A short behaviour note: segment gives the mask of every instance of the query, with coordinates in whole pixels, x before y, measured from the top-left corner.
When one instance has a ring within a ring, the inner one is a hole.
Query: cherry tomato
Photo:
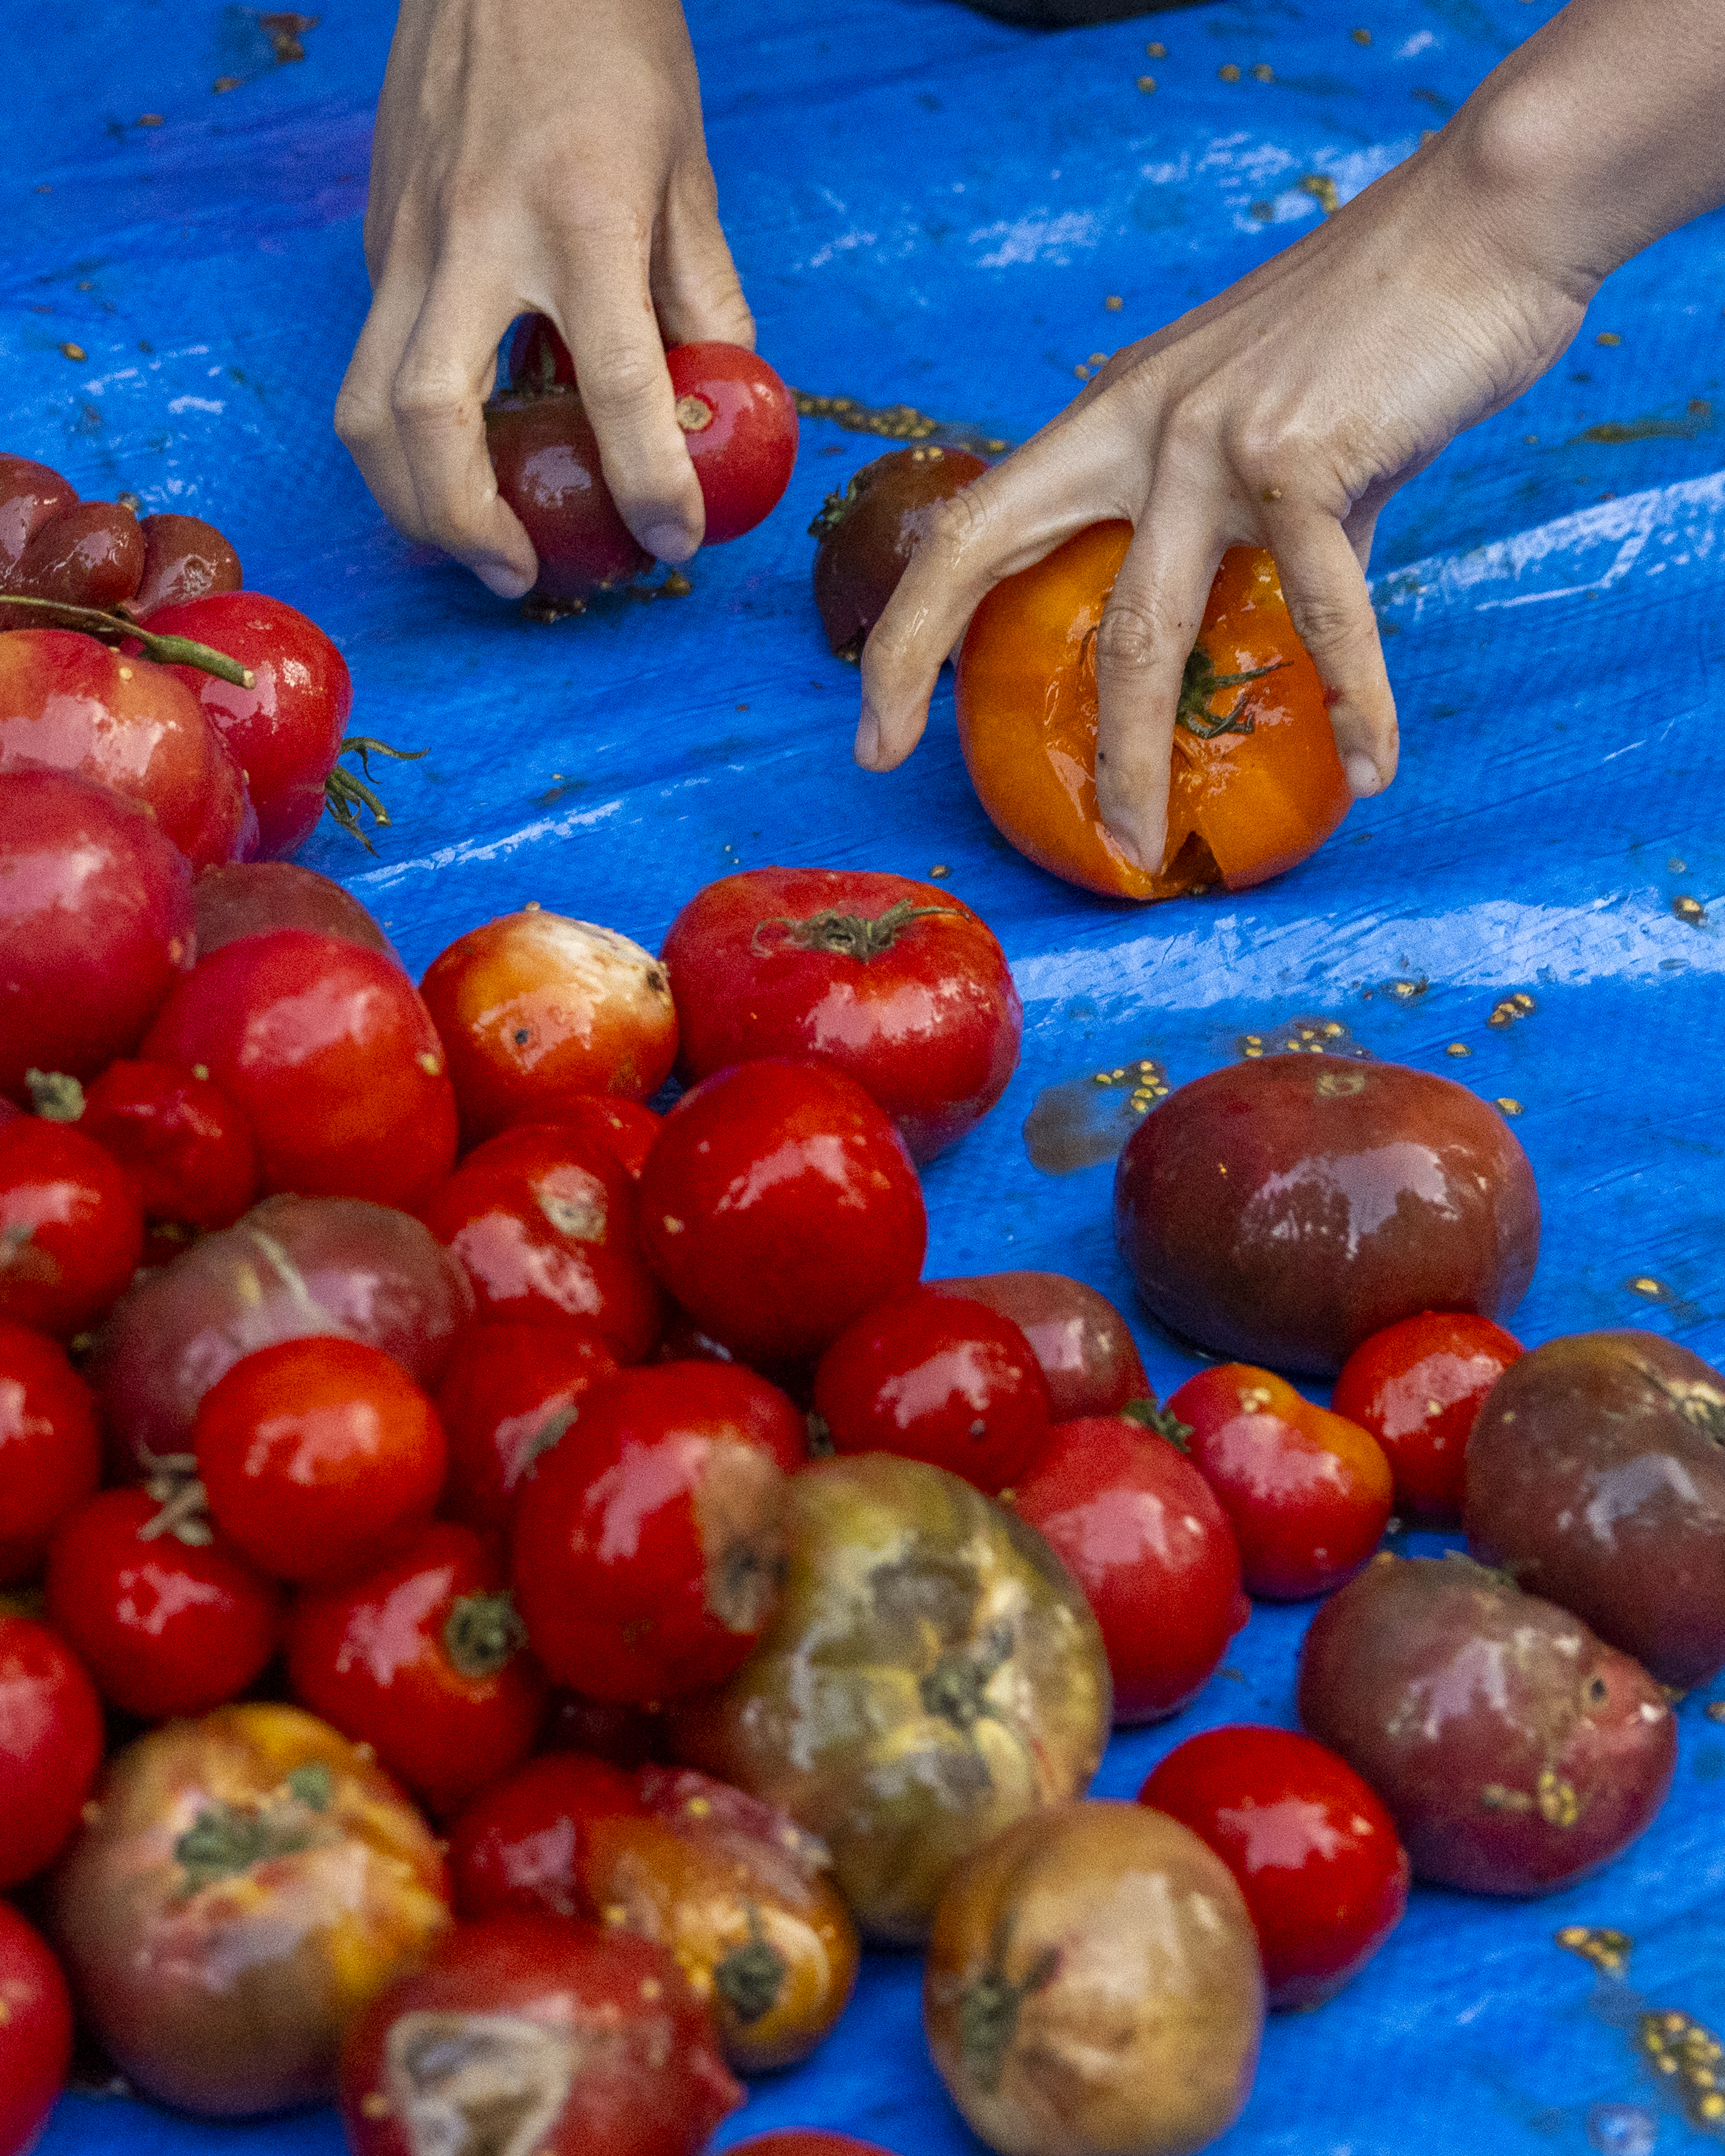
[[[8,1904],[0,1902],[0,2000],[7,2010],[0,2017],[0,2150],[6,2156],[26,2156],[35,2144],[65,2081],[72,2050],[73,2013],[66,1983],[50,1948],[26,1920]]]
[[[0,1322],[0,1585],[15,1584],[35,1575],[55,1527],[95,1489],[101,1471],[101,1447],[93,1396],[59,1344],[33,1329]]]
[[[774,1057],[715,1073],[671,1108],[644,1167],[640,1185],[642,1236],[648,1260],[663,1284],[701,1326],[747,1357],[783,1363],[824,1348],[863,1311],[916,1283],[927,1243],[927,1219],[920,1185],[901,1141],[884,1113],[850,1076],[816,1060]]]
[[[124,603],[124,611],[141,623],[158,610],[198,599],[213,593],[238,591],[244,583],[240,561],[233,546],[218,529],[200,518],[176,513],[157,513],[140,519],[139,526],[146,545],[142,572],[136,591]]]
[[[638,1362],[651,1350],[660,1327],[660,1297],[641,1252],[635,1186],[606,1142],[560,1126],[528,1126],[501,1133],[476,1148],[423,1204],[422,1215],[433,1232],[454,1254],[470,1279],[482,1317],[528,1322],[580,1318],[593,1323],[620,1362]]]
[[[531,2149],[542,2156],[698,2156],[718,2123],[744,2100],[718,2053],[711,2018],[669,1952],[647,1940],[556,1917],[509,1912],[453,1929],[437,1942],[424,1967],[398,1979],[369,2009],[343,2048],[339,2093],[342,2124],[352,2156],[408,2156],[471,2146],[473,2105],[495,2087],[506,2088],[531,2124]]]
[[[110,1490],[91,1498],[62,1525],[50,1548],[45,1585],[48,1620],[79,1653],[105,1700],[146,1721],[203,1713],[239,1696],[259,1676],[275,1652],[280,1632],[280,1596],[274,1583],[213,1536],[196,1481],[165,1473],[148,1489]]]
[[[1443,1525],[1457,1524],[1461,1518],[1466,1448],[1478,1409],[1501,1375],[1524,1351],[1516,1337],[1484,1317],[1466,1312],[1426,1312],[1388,1327],[1361,1343],[1344,1363],[1332,1393],[1332,1409],[1368,1430],[1379,1443],[1392,1466],[1397,1509],[1412,1517]]]
[[[931,506],[958,492],[988,468],[985,460],[964,450],[922,444],[890,452],[855,472],[842,492],[830,494],[809,532],[819,542],[814,565],[814,597],[834,654],[855,661],[895,589],[927,524]]]
[[[435,1400],[449,1447],[449,1474],[441,1510],[446,1516],[480,1532],[501,1529],[508,1524],[517,1486],[540,1453],[559,1439],[576,1418],[580,1403],[592,1385],[616,1373],[619,1365],[596,1327],[572,1320],[560,1323],[547,1318],[535,1323],[493,1322],[472,1325],[458,1338]]]
[[[70,1337],[90,1325],[130,1282],[143,1248],[143,1221],[136,1198],[123,1169],[104,1148],[73,1126],[22,1116],[0,1128],[0,1321],[28,1326],[59,1337]]]
[[[449,1827],[449,1859],[454,1903],[459,1917],[475,1921],[508,1910],[573,1917],[598,1917],[585,1883],[588,1844],[593,1821],[614,1815],[645,1815],[634,1777],[601,1758],[559,1753],[531,1760],[480,1795]]]
[[[537,596],[557,600],[580,600],[637,576],[653,566],[654,557],[640,546],[624,523],[604,482],[598,441],[579,396],[572,386],[552,385],[543,390],[514,389],[495,397],[485,408],[485,432],[500,495],[519,518],[535,548],[538,563]]]
[[[649,952],[615,932],[534,907],[493,920],[461,937],[432,961],[420,988],[447,1052],[466,1144],[471,1145],[511,1125],[556,1122],[566,1096],[608,1094],[639,1101],[656,1091],[670,1071],[677,1045],[677,1014],[662,966]]]
[[[997,584],[973,615],[957,667],[956,706],[964,759],[983,808],[1010,843],[1051,873],[1107,896],[1156,900],[1221,884],[1238,891],[1285,871],[1311,855],[1339,824],[1351,803],[1317,669],[1295,634],[1271,555],[1259,548],[1232,547],[1222,559],[1185,675],[1175,734],[1167,851],[1158,870],[1143,870],[1127,856],[1100,819],[1094,776],[1097,718],[1094,639],[1132,534],[1127,523],[1114,521],[1082,531],[1035,566]]]
[[[283,1341],[242,1358],[203,1395],[193,1430],[194,1450],[215,1525],[247,1558],[272,1577],[298,1581],[329,1581],[358,1573],[428,1522],[443,1485],[446,1444],[432,1403],[391,1356],[356,1340],[316,1337]]]
[[[18,571],[30,536],[57,513],[79,501],[76,490],[60,474],[48,466],[19,456],[0,454],[0,590],[10,594],[18,590]]]
[[[531,1645],[554,1678],[593,1697],[648,1702],[722,1682],[742,1662],[776,1607],[786,1554],[786,1478],[804,1459],[803,1419],[783,1394],[750,1371],[711,1363],[687,1363],[626,1371],[588,1395],[575,1425],[536,1462],[517,1496],[511,1527],[513,1580]]]
[[[403,1554],[356,1583],[300,1593],[289,1617],[286,1640],[288,1676],[295,1697],[347,1735],[372,1746],[383,1765],[439,1815],[449,1815],[518,1765],[532,1747],[547,1703],[546,1681],[530,1654],[500,1563],[477,1535],[460,1525],[439,1521],[426,1527]]]
[[[352,941],[395,961],[398,957],[384,931],[363,905],[331,879],[295,862],[256,860],[212,866],[200,872],[193,886],[198,956],[207,958],[228,942],[282,927],[305,928]]]
[[[999,1100],[1019,1062],[1023,1009],[999,943],[979,918],[945,888],[880,873],[813,869],[766,869],[743,872],[706,886],[676,916],[663,947],[682,1033],[678,1069],[691,1081],[736,1063],[780,1055],[819,1055],[857,1080],[896,1123],[914,1159],[924,1162],[962,1136]]]
[[[604,1143],[633,1179],[638,1183],[646,1158],[664,1118],[641,1103],[608,1096],[559,1095],[548,1109],[549,1116],[561,1127]]]
[[[1389,1517],[1394,1483],[1389,1462],[1374,1439],[1358,1424],[1306,1400],[1284,1378],[1250,1365],[1230,1363],[1205,1369],[1183,1384],[1167,1403],[1167,1413],[1189,1427],[1193,1460],[1215,1491],[1235,1531],[1245,1588],[1252,1596],[1299,1600],[1327,1593],[1348,1578],[1374,1550]]]
[[[945,1467],[992,1496],[1017,1481],[1048,1439],[1050,1427],[1049,1389],[1028,1341],[1015,1323],[978,1301],[918,1290],[871,1308],[827,1349],[815,1375],[814,1405],[838,1453],[885,1450]]]
[[[1130,1403],[1148,1399],[1152,1391],[1135,1343],[1124,1317],[1109,1300],[1085,1283],[1062,1275],[1025,1270],[937,1280],[926,1284],[932,1292],[964,1296],[985,1304],[1019,1325],[1032,1348],[1049,1386],[1051,1417],[1056,1423],[1118,1413]]]
[[[79,1127],[107,1150],[126,1173],[146,1220],[206,1229],[226,1228],[239,1218],[257,1195],[256,1152],[245,1120],[209,1080],[165,1065],[140,1060],[118,1060],[110,1065],[88,1090]]]
[[[134,512],[117,502],[75,501],[55,511],[31,532],[10,582],[18,593],[76,606],[111,610],[126,602],[137,591],[146,562],[146,543]]]
[[[104,1731],[100,1701],[90,1678],[65,1644],[48,1626],[20,1616],[0,1614],[0,1890],[13,1887],[51,1864],[75,1830],[102,1760]]]
[[[1256,1929],[1264,1964],[1266,2003],[1272,2009],[1309,2007],[1334,1994],[1374,1955],[1404,1913],[1410,1868],[1389,1813],[1365,1782],[1337,1755],[1301,1732],[1278,1727],[1240,1725],[1209,1729],[1187,1739],[1161,1762],[1142,1785],[1138,1801],[1178,1819],[1209,1846],[1234,1874]]]
[[[665,357],[675,400],[675,413],[700,485],[706,511],[704,544],[719,544],[737,538],[762,522],[783,498],[794,467],[799,430],[795,400],[773,367],[748,348],[715,340],[672,346]]]
[[[457,1149],[456,1111],[441,1045],[422,1001],[397,965],[349,942],[305,929],[280,929],[229,944],[198,965],[171,992],[141,1049],[145,1058],[204,1072],[249,1122],[258,1147],[260,1186],[264,1191],[352,1197],[410,1206],[449,1171]]]

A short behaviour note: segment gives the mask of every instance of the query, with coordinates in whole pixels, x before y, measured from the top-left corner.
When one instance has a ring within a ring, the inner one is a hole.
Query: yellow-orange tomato
[[[1152,873],[1131,861],[1100,820],[1095,775],[1097,726],[1096,632],[1132,534],[1125,521],[1107,521],[1080,532],[1040,563],[999,584],[977,610],[960,654],[956,696],[960,737],[969,774],[987,814],[1015,847],[1055,875],[1104,895],[1158,900],[1215,885],[1243,891],[1306,859],[1338,825],[1351,803],[1316,667],[1295,634],[1271,557],[1262,549],[1230,548],[1216,575],[1183,687],[1171,780],[1168,846],[1161,870]]]

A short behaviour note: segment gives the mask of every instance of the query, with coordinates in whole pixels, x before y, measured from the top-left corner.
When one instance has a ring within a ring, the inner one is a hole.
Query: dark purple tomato
[[[836,655],[855,660],[895,589],[927,526],[932,506],[957,493],[989,467],[973,453],[929,444],[892,451],[857,470],[843,491],[832,494],[809,531],[819,542],[814,567],[814,597],[830,646]]]
[[[931,1281],[926,1284],[932,1292],[968,1296],[1009,1317],[1025,1333],[1050,1387],[1051,1418],[1057,1423],[1119,1413],[1130,1401],[1149,1399],[1152,1389],[1126,1320],[1108,1299],[1081,1281],[1055,1273],[1024,1270]]]
[[[143,622],[155,610],[241,588],[244,581],[239,557],[221,531],[200,518],[174,513],[158,513],[139,521],[146,547],[141,578],[124,611]]]
[[[583,598],[639,575],[652,567],[654,557],[634,539],[616,507],[603,476],[598,440],[578,393],[572,388],[552,387],[543,391],[505,393],[486,406],[487,442],[501,495],[520,519],[538,557],[537,594],[556,599]]]
[[[291,860],[259,860],[214,865],[199,873],[192,889],[198,957],[205,959],[228,942],[280,928],[303,928],[351,941],[400,963],[385,932],[365,906],[331,879]]]

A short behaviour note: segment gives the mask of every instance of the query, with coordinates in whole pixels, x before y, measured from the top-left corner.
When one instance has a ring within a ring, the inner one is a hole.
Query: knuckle
[[[986,497],[974,487],[964,489],[931,506],[921,529],[916,548],[939,557],[942,561],[956,562],[981,540],[990,520]]]
[[[1183,635],[1182,654],[1191,641],[1192,628],[1176,622],[1168,608],[1151,602],[1115,597],[1104,609],[1096,633],[1096,655],[1099,671],[1132,675],[1146,673],[1163,661]]]
[[[1368,603],[1342,593],[1326,592],[1303,592],[1288,595],[1289,613],[1297,635],[1307,647],[1329,649],[1369,642],[1375,634],[1375,623]]]
[[[668,379],[662,355],[636,346],[611,346],[583,357],[581,375],[581,396],[589,409],[611,416],[629,416],[644,411],[664,393]]]

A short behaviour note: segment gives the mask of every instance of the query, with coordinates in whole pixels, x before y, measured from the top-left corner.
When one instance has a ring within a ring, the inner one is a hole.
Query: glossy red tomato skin
[[[486,442],[501,497],[521,521],[538,557],[537,594],[555,599],[585,598],[649,570],[654,560],[626,526],[604,483],[598,440],[578,394],[571,388],[556,387],[545,393],[511,391],[494,398],[485,409]]]
[[[742,2102],[744,2092],[720,2058],[711,2019],[667,1948],[627,1933],[550,1916],[508,1912],[444,1933],[418,1972],[398,1979],[368,2009],[344,2046],[338,2090],[342,2123],[352,2156],[415,2156],[430,2143],[409,2133],[403,2116],[415,2098],[439,2146],[459,2147],[463,2115],[411,2077],[411,2047],[391,2034],[411,2017],[460,2044],[464,2020],[471,2016],[495,2046],[521,2051],[530,2086],[552,2091],[533,2148],[540,2156],[697,2156],[719,2122]]]
[[[25,1116],[0,1127],[0,1321],[24,1325],[59,1337],[69,1337],[92,1323],[130,1282],[143,1249],[143,1217],[124,1170],[102,1147],[73,1126]]]
[[[1277,1727],[1240,1724],[1207,1730],[1189,1738],[1160,1762],[1141,1789],[1139,1802],[1168,1814],[1198,1835],[1233,1871],[1257,1931],[1265,1967],[1266,2003],[1272,2009],[1309,2008],[1334,1994],[1375,1954],[1404,1913],[1410,1868],[1388,1810],[1357,1773],[1335,1753],[1301,1732]]]
[[[389,1355],[359,1342],[322,1336],[281,1342],[240,1358],[203,1397],[193,1429],[193,1448],[215,1525],[250,1561],[275,1578],[321,1582],[356,1575],[427,1524],[443,1487],[447,1445],[430,1400]]]
[[[57,771],[0,773],[0,1096],[28,1101],[25,1073],[33,1066],[91,1081],[110,1060],[131,1052],[175,981],[193,962],[191,873],[184,857],[141,808],[98,783]]]
[[[454,1820],[449,1830],[452,1897],[458,1917],[472,1922],[509,1910],[572,1917],[598,1917],[583,1884],[588,1826],[598,1817],[641,1815],[644,1810],[634,1776],[603,1759],[567,1752],[534,1758],[480,1795]]]
[[[714,1074],[673,1106],[649,1154],[640,1183],[642,1235],[648,1261],[664,1286],[699,1324],[747,1358],[785,1363],[822,1350],[870,1306],[913,1286],[920,1272],[928,1232],[922,1190],[906,1151],[884,1112],[846,1074],[810,1059],[770,1058]]]
[[[116,502],[83,501],[59,511],[32,534],[16,571],[16,587],[27,594],[73,605],[111,611],[131,598],[139,588],[146,563],[146,541],[133,511]]]
[[[542,1115],[515,1118],[505,1127],[521,1127],[530,1122],[548,1121],[604,1144],[634,1182],[639,1182],[648,1154],[664,1117],[641,1102],[589,1095],[561,1094],[548,1100]]]
[[[786,1553],[786,1479],[804,1460],[803,1419],[778,1389],[741,1367],[686,1362],[627,1371],[589,1394],[573,1427],[538,1460],[519,1492],[511,1525],[512,1579],[531,1642],[554,1678],[596,1698],[650,1702],[722,1683],[742,1661],[775,1608]]]
[[[300,929],[281,929],[229,944],[199,965],[171,992],[140,1050],[145,1059],[207,1071],[217,1087],[247,1118],[257,1142],[261,1190],[364,1199],[409,1209],[449,1170],[457,1147],[456,1110],[441,1045],[423,1002],[397,965],[346,940]]]
[[[8,2010],[0,2022],[0,2149],[8,2156],[28,2156],[65,2082],[72,2050],[73,2015],[69,1989],[55,1955],[33,1928],[11,1906],[0,1902],[0,1996]]]
[[[850,1327],[824,1353],[815,1375],[814,1404],[837,1453],[886,1451],[924,1460],[961,1476],[991,1496],[1016,1483],[1047,1440],[1050,1426],[1049,1388],[1028,1341],[1015,1323],[977,1301],[916,1290],[872,1308]]]
[[[701,489],[706,511],[704,544],[723,543],[743,535],[763,521],[783,495],[795,464],[799,430],[795,399],[770,364],[748,348],[715,340],[674,346],[665,355],[680,424]]]
[[[971,1297],[1009,1317],[1025,1334],[1049,1385],[1051,1417],[1057,1423],[1117,1414],[1130,1402],[1152,1399],[1152,1389],[1127,1322],[1111,1302],[1087,1284],[1062,1275],[1027,1270],[927,1281],[931,1291]]]
[[[306,928],[347,939],[400,963],[387,934],[365,906],[335,880],[294,861],[254,860],[216,865],[202,870],[194,881],[193,896],[198,957],[206,958],[228,942],[281,927]]]
[[[639,1362],[649,1353],[661,1330],[662,1304],[642,1252],[635,1185],[607,1143],[568,1127],[532,1125],[506,1132],[477,1147],[422,1204],[420,1217],[461,1264],[471,1281],[480,1314],[488,1321],[585,1320],[595,1327],[621,1363]]]
[[[260,1675],[275,1650],[280,1631],[280,1594],[276,1586],[229,1547],[185,1542],[162,1527],[163,1502],[140,1488],[101,1491],[63,1523],[51,1546],[44,1586],[47,1619],[78,1652],[108,1702],[146,1721],[199,1715],[240,1696]]]
[[[1332,1409],[1364,1427],[1375,1437],[1391,1464],[1399,1513],[1434,1525],[1457,1525],[1461,1519],[1467,1439],[1480,1407],[1499,1377],[1524,1352],[1519,1340],[1487,1318],[1465,1312],[1426,1312],[1390,1326],[1361,1343],[1343,1367],[1332,1395]]]
[[[544,1676],[525,1645],[507,1594],[503,1567],[487,1543],[467,1527],[439,1520],[424,1529],[403,1553],[357,1581],[300,1592],[289,1616],[285,1640],[288,1676],[295,1697],[352,1740],[371,1745],[382,1765],[440,1818],[448,1816],[519,1765],[531,1748],[544,1717],[548,1691]]]
[[[678,1070],[693,1081],[732,1064],[778,1055],[819,1055],[857,1080],[896,1123],[914,1160],[926,1161],[961,1137],[998,1101],[1018,1065],[1023,1011],[1003,949],[983,921],[944,887],[869,871],[769,868],[741,872],[705,887],[679,913],[662,947],[682,1029]]]
[[[1389,1462],[1371,1435],[1340,1416],[1305,1400],[1286,1379],[1254,1366],[1231,1363],[1205,1368],[1177,1390],[1167,1404],[1168,1413],[1189,1427],[1192,1458],[1215,1491],[1235,1531],[1245,1588],[1253,1596],[1298,1600],[1327,1593],[1355,1573],[1375,1549],[1389,1517],[1394,1485]]]
[[[845,2134],[819,2129],[793,2128],[773,2131],[733,2145],[734,2156],[891,2156],[880,2144],[864,2141]]]
[[[213,1229],[233,1224],[258,1195],[256,1151],[246,1121],[212,1082],[188,1070],[138,1060],[116,1060],[87,1090],[80,1128],[104,1146],[127,1173],[146,1219]]]
[[[58,1342],[32,1328],[0,1321],[0,1587],[31,1578],[38,1572],[56,1527],[95,1490],[101,1470],[101,1443],[93,1395]]]
[[[89,1676],[67,1645],[48,1626],[23,1617],[0,1614],[0,1891],[13,1888],[50,1864],[74,1833],[100,1768],[105,1738],[100,1700]]]
[[[1113,1681],[1116,1726],[1156,1722],[1179,1711],[1204,1688],[1250,1609],[1241,1591],[1240,1557],[1229,1519],[1203,1476],[1168,1439],[1117,1416],[1098,1416],[1058,1424],[1013,1495],[1013,1509],[1042,1532],[1082,1588],[1101,1630]]]
[[[449,1468],[440,1510],[444,1516],[480,1532],[498,1532],[507,1527],[518,1486],[540,1450],[557,1440],[576,1416],[579,1404],[592,1386],[615,1374],[619,1366],[596,1327],[580,1321],[556,1322],[547,1317],[535,1322],[494,1322],[470,1325],[457,1339],[435,1401],[449,1446]]]
[[[324,783],[336,761],[352,704],[352,677],[340,651],[313,621],[290,605],[260,593],[233,590],[162,607],[151,615],[151,633],[187,636],[234,657],[254,673],[254,686],[248,689],[190,667],[174,668],[246,775],[259,824],[258,853],[267,860],[289,854],[311,833],[324,808]]]

